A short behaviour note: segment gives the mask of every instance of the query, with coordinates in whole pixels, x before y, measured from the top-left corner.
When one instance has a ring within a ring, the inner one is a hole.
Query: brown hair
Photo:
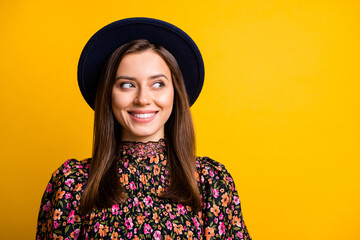
[[[89,177],[81,200],[80,209],[83,212],[87,212],[96,206],[98,208],[107,207],[125,200],[126,195],[118,176],[118,165],[116,159],[119,143],[121,140],[121,126],[115,118],[112,111],[111,94],[115,79],[117,69],[122,59],[125,55],[150,49],[159,55],[166,63],[171,71],[174,90],[174,106],[171,114],[165,125],[165,136],[167,141],[168,165],[170,177],[170,183],[168,188],[162,195],[162,197],[169,198],[176,202],[189,205],[195,210],[201,210],[201,204],[200,195],[195,176],[195,141],[194,130],[186,91],[181,72],[177,62],[170,52],[161,46],[155,45],[150,43],[146,40],[135,40],[121,46],[112,53],[104,67],[103,71],[98,84],[95,105],[93,151]]]

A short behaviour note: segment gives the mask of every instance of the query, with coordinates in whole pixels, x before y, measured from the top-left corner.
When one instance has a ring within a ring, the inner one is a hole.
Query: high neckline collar
[[[163,137],[158,141],[141,142],[127,141],[121,141],[119,145],[119,153],[122,155],[129,155],[133,157],[138,158],[144,159],[145,158],[149,158],[160,155],[160,154],[165,155],[166,149],[166,141]]]

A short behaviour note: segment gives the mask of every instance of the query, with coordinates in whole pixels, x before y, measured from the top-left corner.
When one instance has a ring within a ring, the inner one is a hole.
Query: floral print
[[[102,209],[95,209],[84,215],[79,214],[79,204],[88,176],[91,159],[80,161],[69,159],[58,169],[54,172],[50,181],[47,186],[42,200],[38,219],[37,232],[37,239],[56,239],[60,240],[81,239],[200,239],[251,239],[249,235],[242,216],[239,198],[232,178],[223,165],[207,157],[197,157],[196,162],[197,170],[196,174],[203,205],[202,211],[196,212],[192,210],[190,206],[180,204],[159,196],[162,191],[167,187],[169,174],[167,169],[166,148],[166,141],[162,139],[157,142],[140,143],[132,142],[122,142],[119,148],[118,160],[119,166],[119,176],[128,196],[127,201]]]

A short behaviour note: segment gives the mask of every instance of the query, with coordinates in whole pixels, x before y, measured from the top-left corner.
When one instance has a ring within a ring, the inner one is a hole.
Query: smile
[[[147,113],[143,114],[131,113],[130,114],[135,117],[138,118],[144,119],[149,118],[155,115],[157,113],[155,112],[151,113]]]
[[[129,113],[132,120],[138,123],[142,123],[140,124],[146,123],[150,123],[157,115],[158,111],[130,111]]]

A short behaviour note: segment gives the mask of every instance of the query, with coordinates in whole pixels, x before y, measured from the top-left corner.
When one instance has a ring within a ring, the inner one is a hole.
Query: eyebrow
[[[136,78],[128,76],[121,76],[123,75],[116,77],[115,81],[119,80],[120,79],[130,80],[135,81],[136,79]],[[168,80],[168,78],[163,74],[158,74],[151,76],[150,79],[154,79],[162,77]]]

